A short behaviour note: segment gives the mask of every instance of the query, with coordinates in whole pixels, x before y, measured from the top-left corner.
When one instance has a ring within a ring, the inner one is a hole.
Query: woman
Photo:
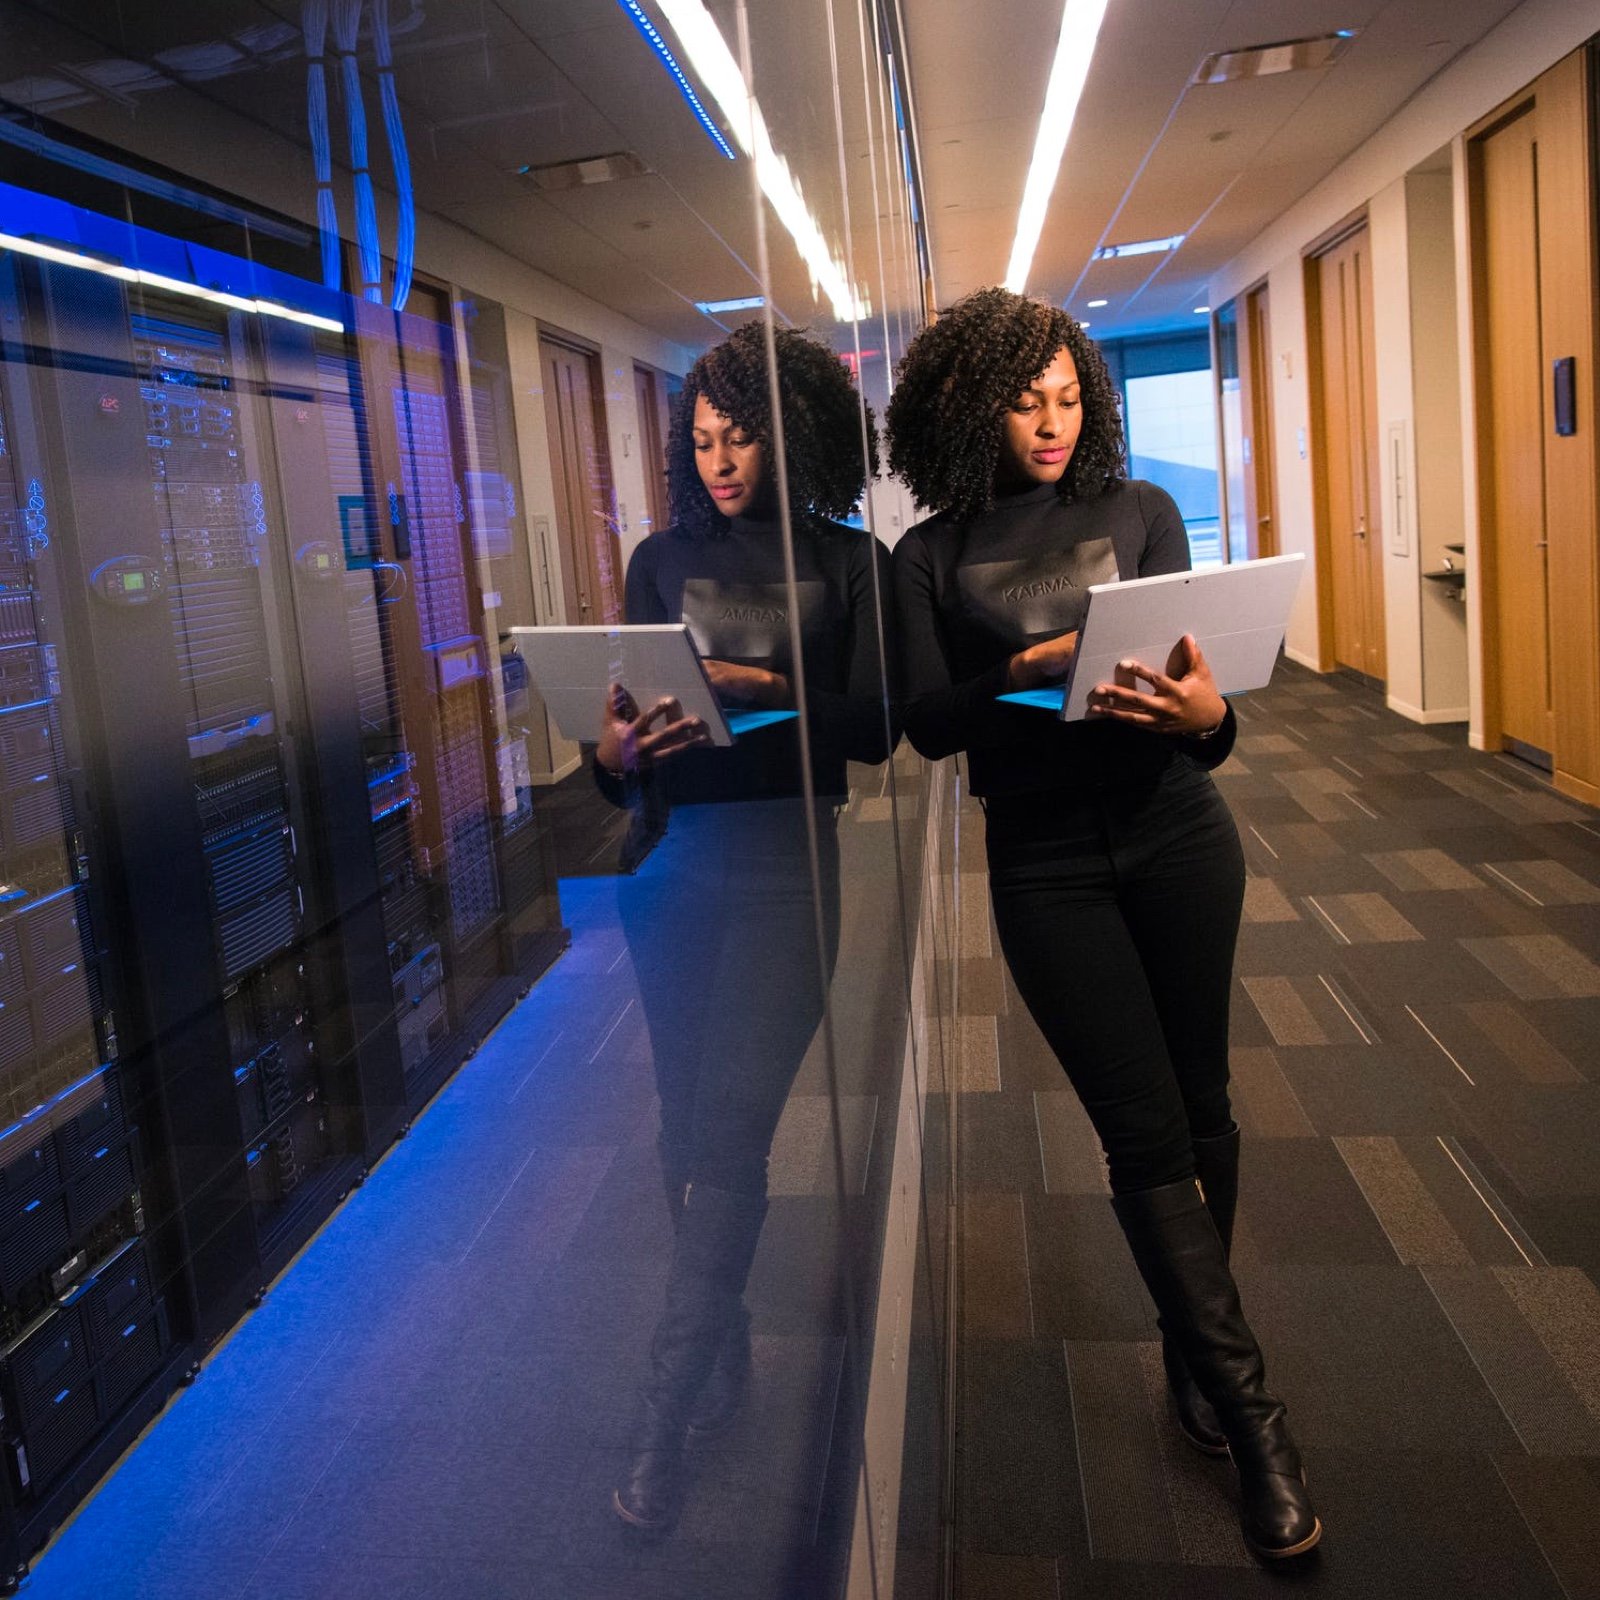
[[[1090,696],[1090,721],[1066,724],[999,696],[1061,683],[1070,665],[1091,584],[1188,569],[1188,544],[1178,509],[1160,488],[1125,478],[1116,396],[1099,351],[1065,312],[998,288],[963,299],[911,343],[888,414],[891,466],[935,515],[906,534],[893,554],[907,737],[929,759],[967,751],[972,791],[985,801],[988,864],[996,928],[1018,989],[1086,1107],[1107,1157],[1114,1209],[1159,1313],[1169,1382],[1182,1431],[1204,1451],[1231,1454],[1240,1478],[1242,1530],[1258,1555],[1285,1558],[1310,1549],[1321,1535],[1280,1403],[1266,1391],[1260,1350],[1244,1319],[1227,1260],[1237,1188],[1238,1137],[1228,1100],[1228,999],[1245,873],[1233,819],[1207,773],[1231,751],[1236,725],[1193,638],[1179,640],[1164,667],[1128,661]]]
[[[661,1111],[659,1150],[676,1241],[630,1463],[613,1500],[627,1523],[656,1532],[676,1517],[685,1437],[715,1432],[731,1421],[749,1379],[751,1337],[742,1295],[766,1210],[768,1153],[780,1113],[822,1013],[823,979],[833,971],[838,923],[837,804],[847,795],[847,761],[881,763],[893,750],[876,596],[889,594],[886,553],[866,534],[828,519],[849,514],[864,489],[862,412],[847,369],[825,345],[788,330],[775,335],[797,582],[788,586],[772,456],[773,429],[764,328],[751,323],[697,361],[674,404],[667,443],[672,527],[647,538],[632,555],[625,584],[628,623],[687,622],[721,701],[739,709],[794,711],[803,674],[822,889],[822,951],[818,950],[798,719],[769,722],[723,749],[707,749],[705,727],[668,702],[640,712],[619,685],[596,754],[596,775],[609,798],[671,819],[665,839],[634,877],[621,880],[622,914],[649,1028]],[[792,657],[790,606],[797,608],[803,660]]]

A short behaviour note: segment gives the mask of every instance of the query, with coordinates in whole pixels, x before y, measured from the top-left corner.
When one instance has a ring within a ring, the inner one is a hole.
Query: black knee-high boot
[[[766,1199],[690,1184],[680,1213],[664,1308],[652,1340],[649,1378],[643,1391],[629,1466],[614,1494],[614,1509],[626,1522],[649,1531],[662,1531],[674,1521],[681,1501],[682,1456],[690,1415],[736,1318],[767,1207]]]
[[[1231,1254],[1237,1203],[1240,1135],[1236,1126],[1227,1134],[1193,1141],[1196,1171],[1205,1203],[1221,1239],[1225,1257]],[[1166,1375],[1180,1431],[1191,1444],[1207,1454],[1226,1454],[1229,1445],[1214,1411],[1193,1380],[1174,1337],[1163,1327],[1162,1351]]]
[[[1214,1408],[1239,1477],[1241,1526],[1247,1543],[1260,1557],[1293,1557],[1315,1546],[1322,1531],[1307,1493],[1301,1459],[1286,1426],[1284,1405],[1267,1391],[1261,1350],[1245,1319],[1219,1235],[1195,1182],[1187,1180],[1151,1190],[1113,1196],[1113,1206],[1142,1276],[1199,1389]]]
[[[711,1371],[691,1411],[687,1424],[691,1436],[697,1439],[711,1438],[725,1431],[734,1420],[748,1392],[752,1363],[750,1316],[741,1300],[724,1336]],[[659,1140],[663,1189],[672,1226],[675,1234],[682,1216],[689,1164],[688,1156],[678,1147]]]

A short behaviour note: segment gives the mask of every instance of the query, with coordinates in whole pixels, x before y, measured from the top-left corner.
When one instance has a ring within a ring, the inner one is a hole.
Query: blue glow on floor
[[[457,1075],[221,1348],[40,1559],[26,1591],[37,1600],[263,1600],[269,1596],[502,1594],[508,1574],[552,1560],[544,1538],[508,1515],[517,1456],[533,1469],[540,1445],[513,1417],[486,1427],[480,1393],[485,1367],[536,1360],[519,1342],[541,1310],[540,1276],[557,1255],[538,1235],[548,1217],[581,1218],[619,1149],[650,1146],[654,1115],[632,974],[616,919],[613,879],[563,880],[560,897],[574,944]],[[385,1494],[394,1494],[411,1531],[382,1529],[364,1514]],[[470,1434],[503,1483],[500,1503],[462,1451]]]

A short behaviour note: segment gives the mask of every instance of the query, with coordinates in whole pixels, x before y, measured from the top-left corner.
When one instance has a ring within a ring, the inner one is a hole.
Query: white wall
[[[1410,314],[1410,269],[1405,180],[1402,176],[1372,197],[1368,209],[1369,246],[1373,280],[1373,323],[1376,381],[1374,425],[1378,436],[1380,469],[1379,527],[1373,531],[1382,552],[1388,697],[1390,706],[1420,720],[1423,701],[1420,580],[1413,505],[1396,506],[1395,446],[1402,457],[1398,476],[1407,500],[1412,500],[1415,423],[1412,398],[1413,383]]]
[[[1209,281],[1210,304],[1221,305],[1265,278],[1270,288],[1277,488],[1281,549],[1313,553],[1314,505],[1309,438],[1308,356],[1303,271],[1303,250],[1343,219],[1366,207],[1372,231],[1375,321],[1379,342],[1379,417],[1408,425],[1417,462],[1418,525],[1409,557],[1395,555],[1391,527],[1385,527],[1386,622],[1391,703],[1398,711],[1427,719],[1462,716],[1470,677],[1472,707],[1479,704],[1480,659],[1473,619],[1439,611],[1445,601],[1418,577],[1445,541],[1474,543],[1476,509],[1463,439],[1470,440],[1470,401],[1461,384],[1466,362],[1453,282],[1445,287],[1445,228],[1453,230],[1457,273],[1465,260],[1458,175],[1453,204],[1432,173],[1414,173],[1467,127],[1600,30],[1600,0],[1528,0],[1422,89],[1395,116]],[[1302,588],[1286,643],[1290,657],[1313,666],[1319,660],[1315,572]],[[1453,389],[1458,416],[1451,427],[1446,389]],[[1385,494],[1385,517],[1392,523],[1393,497]]]
[[[1269,310],[1272,375],[1273,438],[1279,550],[1283,555],[1302,551],[1307,557],[1306,576],[1298,593],[1286,636],[1286,654],[1312,669],[1319,666],[1317,614],[1318,580],[1315,568],[1313,483],[1310,468],[1310,414],[1305,334],[1306,301],[1304,279],[1296,258],[1293,270],[1279,270],[1270,276]]]
[[[1450,558],[1445,546],[1465,541],[1464,460],[1460,399],[1463,365],[1457,342],[1458,301],[1453,184],[1449,170],[1411,173],[1405,181],[1410,273],[1410,315],[1417,533],[1421,572],[1442,570]],[[1440,584],[1423,581],[1420,591],[1424,720],[1466,720],[1469,708],[1467,606]]]

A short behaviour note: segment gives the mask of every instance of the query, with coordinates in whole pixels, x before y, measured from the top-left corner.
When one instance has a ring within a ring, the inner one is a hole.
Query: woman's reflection
[[[792,710],[803,671],[821,867],[821,919],[812,897],[798,721],[781,719],[741,736],[732,748],[709,749],[704,727],[669,702],[639,711],[622,685],[613,693],[595,762],[607,797],[670,821],[670,831],[633,878],[620,880],[621,911],[648,1023],[660,1104],[659,1156],[676,1241],[630,1460],[613,1498],[617,1515],[638,1528],[662,1530],[677,1516],[685,1442],[726,1428],[743,1400],[751,1367],[750,1320],[742,1296],[767,1208],[768,1152],[788,1093],[823,1012],[823,977],[833,972],[839,917],[836,805],[847,794],[847,761],[881,763],[892,750],[875,594],[887,591],[886,553],[869,535],[838,523],[860,500],[865,474],[860,404],[846,368],[825,345],[789,330],[775,334],[796,582],[787,584],[777,495],[765,329],[748,324],[693,365],[671,416],[667,461],[673,525],[640,544],[627,568],[628,623],[687,622],[722,702],[741,709]],[[803,660],[791,654],[791,606],[797,613]]]

